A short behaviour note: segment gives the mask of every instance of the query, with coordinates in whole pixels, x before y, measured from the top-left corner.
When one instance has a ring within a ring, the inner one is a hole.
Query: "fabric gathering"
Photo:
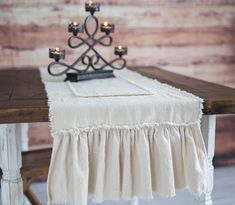
[[[47,90],[51,130],[53,138],[53,149],[48,179],[48,205],[68,204],[73,205],[85,205],[90,194],[95,202],[101,202],[105,200],[117,200],[121,199],[130,200],[135,197],[148,200],[152,199],[154,191],[165,197],[174,197],[177,189],[188,188],[194,195],[201,195],[206,189],[206,180],[207,170],[206,151],[200,128],[200,122],[202,115],[203,99],[186,92],[143,76],[127,69],[115,72],[115,78],[94,80],[74,83],[70,82],[63,82],[63,77],[53,78],[47,73],[45,68],[40,68],[41,76]]]

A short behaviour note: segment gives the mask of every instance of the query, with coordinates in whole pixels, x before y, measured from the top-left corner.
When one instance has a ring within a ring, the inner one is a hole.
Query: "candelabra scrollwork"
[[[55,76],[59,76],[65,74],[68,76],[65,80],[76,81],[96,78],[100,78],[113,77],[113,70],[110,69],[119,70],[123,69],[126,65],[126,60],[122,56],[127,54],[127,48],[121,46],[115,47],[114,52],[118,57],[108,62],[95,48],[96,45],[100,45],[106,47],[112,46],[113,41],[112,36],[109,34],[114,32],[114,25],[105,22],[100,25],[100,30],[106,34],[96,38],[99,28],[99,23],[98,19],[94,15],[95,11],[99,11],[99,8],[87,7],[90,5],[95,5],[99,7],[99,4],[92,4],[91,0],[89,3],[86,3],[86,11],[90,11],[91,14],[86,17],[83,25],[74,22],[69,24],[68,31],[74,34],[68,38],[68,46],[73,49],[78,49],[82,47],[86,46],[86,50],[71,64],[68,64],[59,60],[65,58],[65,50],[60,49],[58,48],[49,50],[49,56],[56,60],[48,65],[48,71],[50,75]],[[88,29],[88,26],[91,21],[94,21],[95,28],[92,32]],[[58,66],[65,68],[63,70],[53,69]],[[85,33],[85,37],[81,37],[78,33]],[[108,69],[107,71],[106,67],[110,68]],[[88,9],[91,8],[91,10]]]

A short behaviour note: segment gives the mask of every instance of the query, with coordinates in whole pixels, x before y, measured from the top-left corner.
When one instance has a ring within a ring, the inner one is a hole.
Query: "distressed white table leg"
[[[138,205],[139,203],[139,201],[137,197],[133,197],[135,198],[130,202],[130,205]]]
[[[16,124],[16,128],[17,136],[20,136],[21,142],[21,150],[23,151],[27,151],[29,150],[29,146],[28,144],[29,138],[28,134],[29,128],[28,123],[18,123],[20,124]],[[23,199],[23,205],[31,205],[31,204],[28,200],[26,196],[24,196]]]
[[[29,149],[28,143],[29,139],[28,134],[29,126],[28,128],[28,123],[20,123],[16,125],[16,129],[18,134],[17,135],[21,137],[21,145],[22,151],[28,151]]]
[[[14,124],[11,124],[7,125],[0,125],[0,153],[1,161],[0,159],[2,171],[3,173],[1,183],[1,195],[2,205],[22,205],[23,203],[23,186],[22,179],[20,173],[20,169],[22,165],[21,156],[21,139],[16,130],[16,125]]]
[[[216,120],[216,116],[214,115],[204,115],[202,118],[201,127],[202,133],[207,151],[208,159],[208,172],[207,181],[208,185],[206,193],[202,194],[202,195],[199,199],[198,205],[212,205],[212,200],[211,195],[213,190],[214,172],[214,168],[212,162],[214,156],[215,144],[215,138]]]

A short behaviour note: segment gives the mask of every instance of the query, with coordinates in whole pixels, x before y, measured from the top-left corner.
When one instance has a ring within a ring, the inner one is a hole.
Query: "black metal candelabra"
[[[114,24],[110,24],[105,22],[100,25],[100,31],[105,33],[103,36],[96,38],[96,35],[99,29],[99,23],[98,19],[94,15],[95,12],[100,11],[100,4],[92,2],[91,0],[87,3],[85,3],[85,7],[86,11],[91,13],[85,19],[84,24],[79,24],[75,22],[71,23],[68,27],[68,31],[74,33],[68,40],[68,46],[73,49],[79,48],[85,45],[88,47],[72,64],[67,64],[59,60],[65,59],[65,50],[58,48],[53,49],[49,49],[49,57],[54,59],[55,61],[50,63],[48,66],[48,71],[50,75],[55,76],[60,76],[66,73],[66,77],[65,81],[69,80],[74,82],[84,80],[99,78],[103,78],[114,77],[113,69],[120,70],[126,67],[126,61],[122,56],[127,54],[127,47],[118,46],[114,48],[114,54],[118,56],[118,57],[110,61],[108,61],[103,57],[100,54],[95,48],[96,45],[99,44],[103,46],[108,47],[112,45],[113,40],[110,34],[114,32]],[[90,21],[95,21],[95,28],[93,32],[88,31],[88,25]],[[53,69],[58,65],[64,67],[64,70]],[[77,34],[81,33],[85,33],[87,37],[83,38]],[[82,68],[79,68],[79,63]],[[105,69],[107,67],[110,69]]]

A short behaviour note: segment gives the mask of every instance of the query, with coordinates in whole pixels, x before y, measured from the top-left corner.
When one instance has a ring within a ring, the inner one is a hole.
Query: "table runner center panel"
[[[54,78],[49,76],[45,68],[39,70],[48,95],[49,112],[53,142],[53,150],[48,179],[48,204],[61,204],[82,205],[87,204],[88,193],[92,195],[95,202],[101,202],[105,200],[131,199],[135,196],[144,199],[151,199],[154,191],[168,197],[175,196],[175,190],[181,188],[187,188],[195,194],[199,195],[206,190],[206,152],[200,128],[200,121],[202,114],[202,104],[203,100],[191,94],[143,76],[127,69],[115,73],[116,78],[94,80],[74,83],[70,82],[63,82],[64,77]]]

